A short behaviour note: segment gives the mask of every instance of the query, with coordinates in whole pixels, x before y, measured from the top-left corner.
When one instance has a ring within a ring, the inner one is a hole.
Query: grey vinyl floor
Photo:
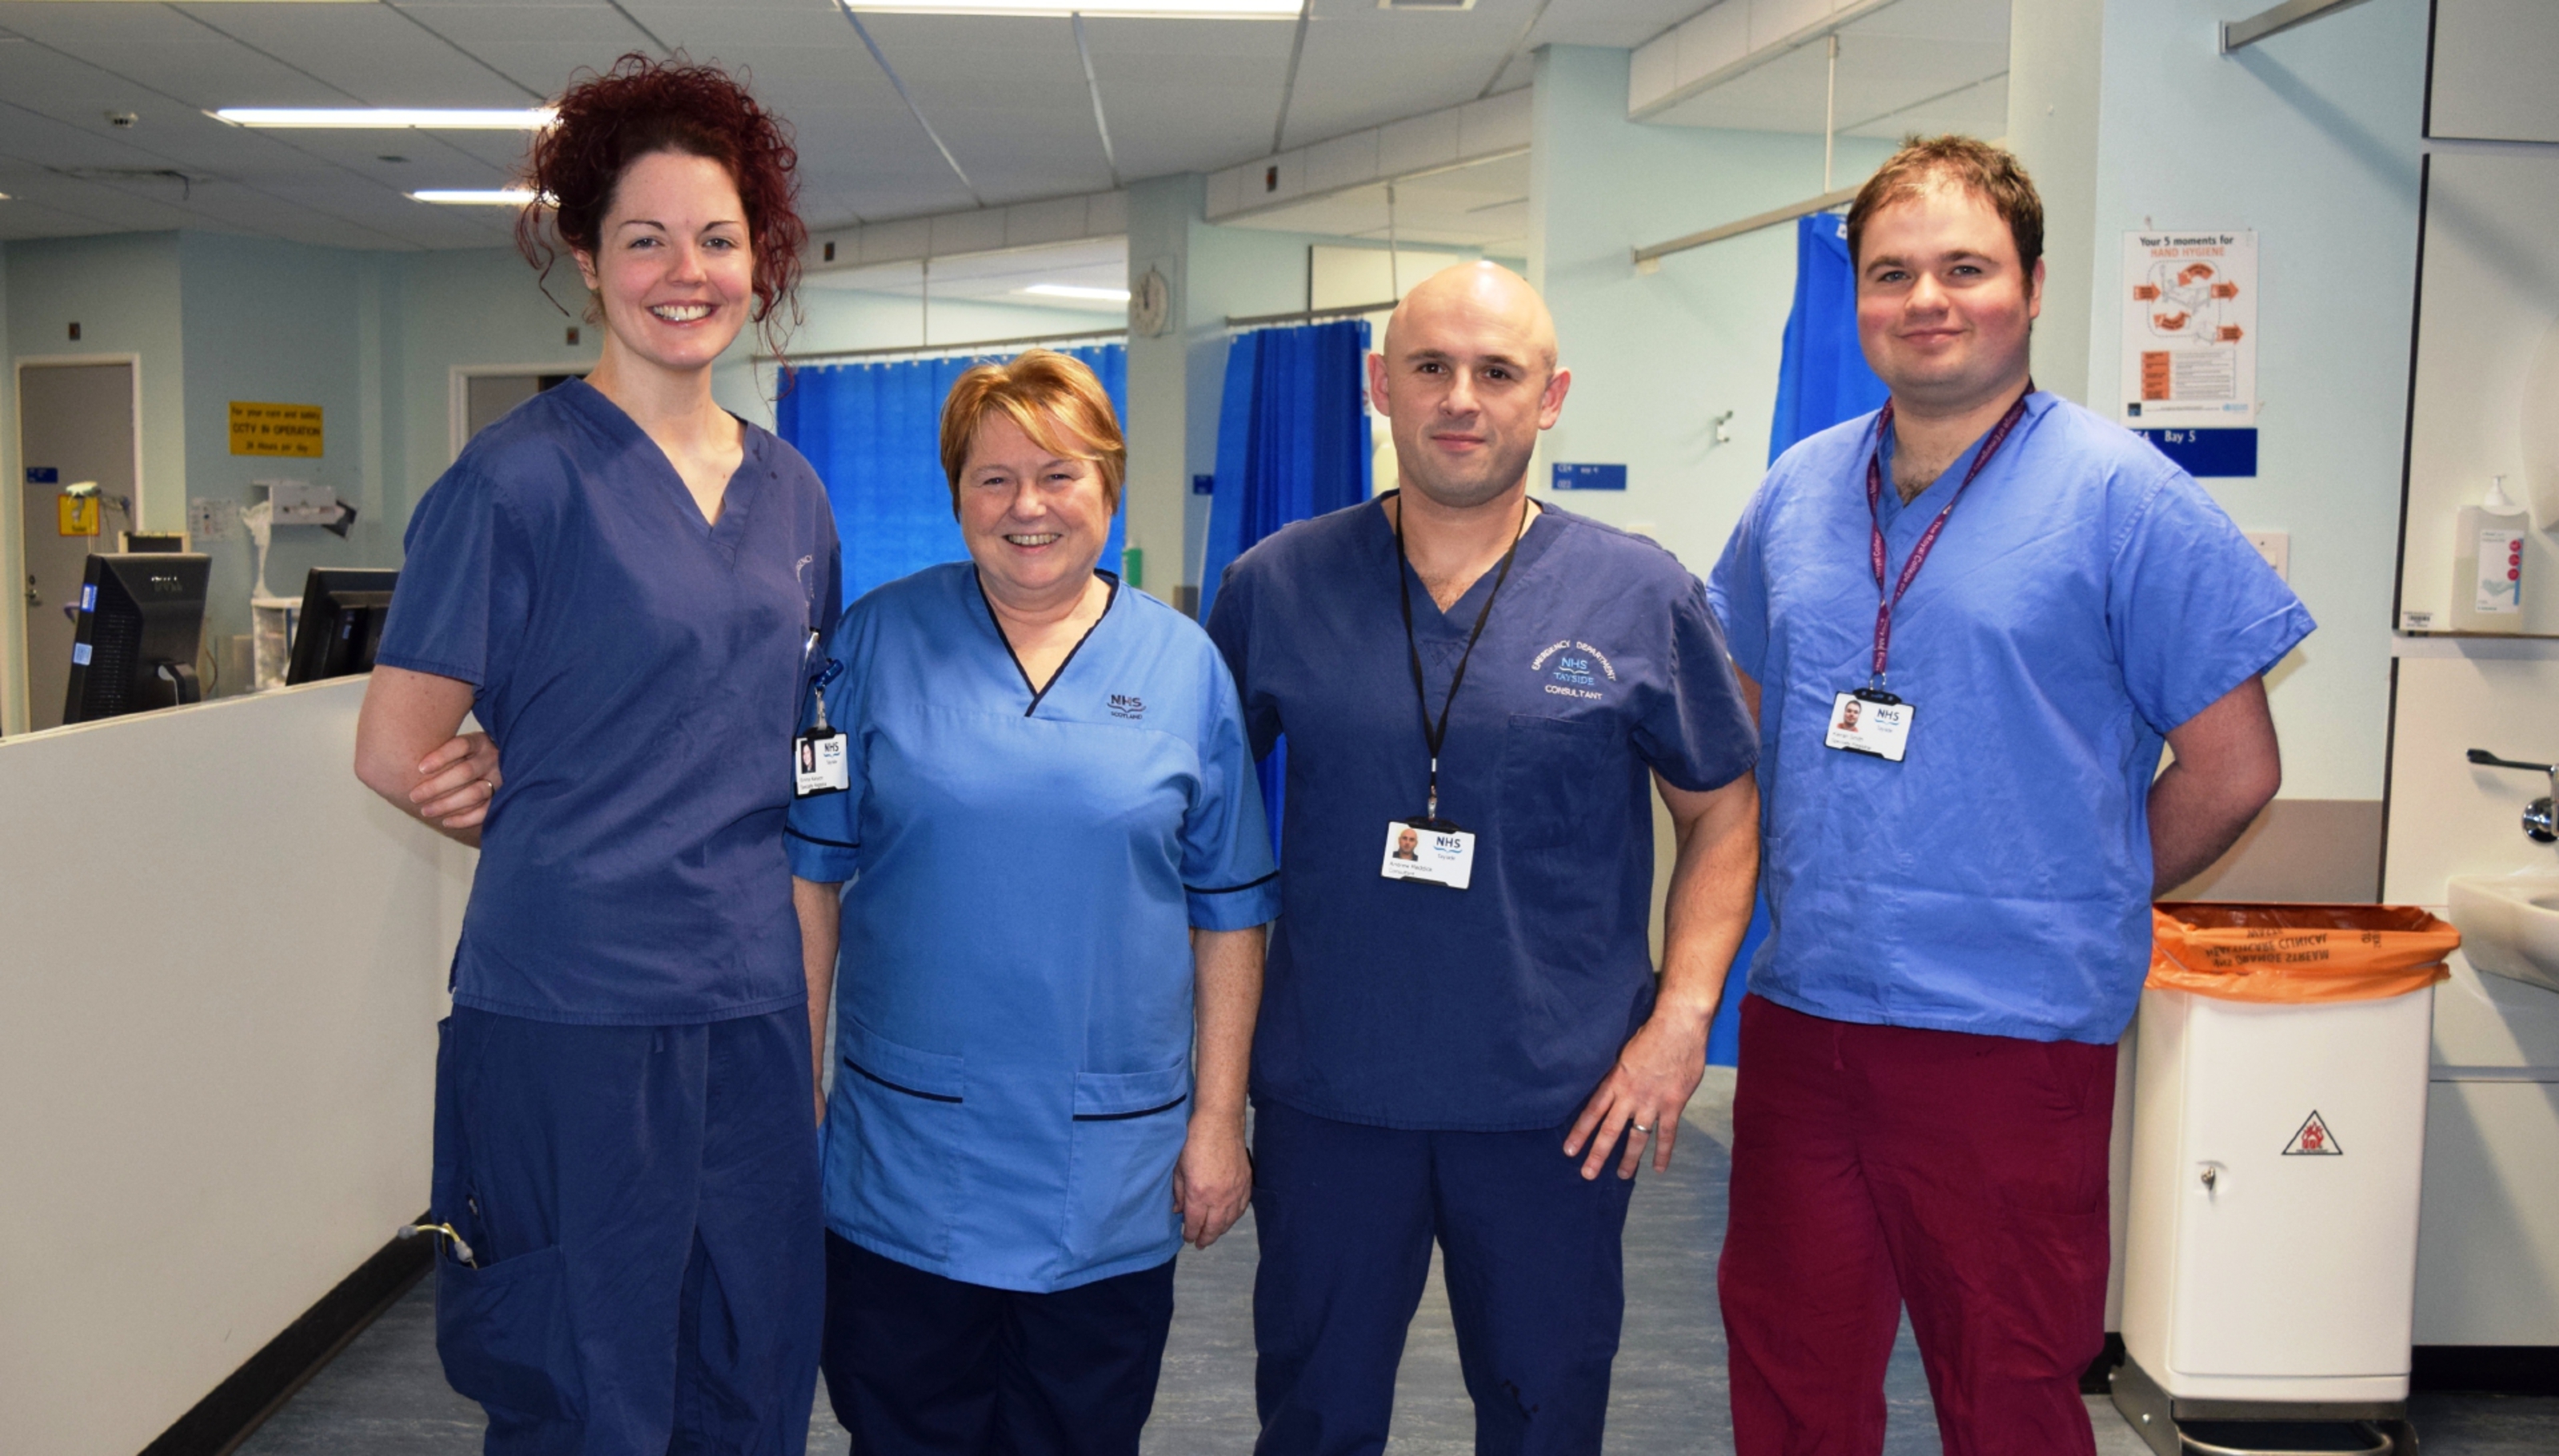
[[[1609,1410],[1607,1456],[1731,1452],[1723,1333],[1714,1302],[1713,1270],[1724,1228],[1729,1110],[1712,1084],[1690,1110],[1690,1126],[1670,1173],[1639,1178],[1626,1235],[1627,1315]],[[446,1387],[434,1353],[431,1285],[421,1284],[361,1336],[240,1448],[240,1456],[462,1456],[479,1450],[480,1411]],[[1250,1302],[1254,1249],[1249,1217],[1233,1234],[1205,1252],[1185,1250],[1177,1274],[1177,1307],[1155,1410],[1143,1441],[1143,1456],[1195,1456],[1250,1452],[1254,1435]],[[1471,1410],[1461,1385],[1451,1325],[1435,1268],[1400,1368],[1395,1427],[1387,1456],[1465,1456],[1473,1450]],[[2559,1449],[2559,1399],[2437,1395],[2411,1402],[2426,1456],[2544,1456]],[[1888,1373],[1886,1456],[1933,1456],[1940,1448],[1918,1356],[1905,1329]],[[2144,1456],[2148,1449],[2103,1399],[2089,1401],[2100,1456]],[[809,1442],[813,1456],[843,1456],[849,1440],[826,1407],[822,1391]]]

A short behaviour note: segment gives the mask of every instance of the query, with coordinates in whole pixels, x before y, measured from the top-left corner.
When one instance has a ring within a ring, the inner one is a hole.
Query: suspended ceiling
[[[1483,0],[1464,11],[1382,9],[1376,0],[1313,0],[1290,83],[1296,22],[1087,19],[1093,85],[1068,20],[885,14],[861,17],[886,71],[832,0],[380,0],[368,4],[126,4],[0,0],[0,239],[192,226],[368,249],[486,246],[506,241],[506,212],[421,205],[403,196],[411,189],[493,187],[506,182],[524,141],[513,133],[249,131],[204,116],[214,106],[522,106],[553,94],[578,68],[607,66],[621,52],[677,50],[750,71],[760,96],[794,123],[801,151],[804,215],[818,227],[1109,190],[1138,178],[1231,166],[1272,152],[1526,84],[1534,47],[1555,42],[1632,49],[1698,11],[1696,0]],[[1112,146],[1108,157],[1094,113],[1097,90]]]

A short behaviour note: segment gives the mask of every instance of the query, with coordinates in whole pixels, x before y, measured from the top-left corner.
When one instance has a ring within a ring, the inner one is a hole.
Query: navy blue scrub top
[[[588,384],[574,379],[538,395],[478,435],[417,506],[376,662],[472,683],[475,714],[502,751],[505,783],[492,803],[453,974],[455,1002],[502,1014],[580,1024],[683,1024],[754,1015],[806,1003],[806,985],[782,836],[793,784],[788,760],[809,637],[831,629],[838,607],[838,553],[829,504],[814,471],[792,447],[751,423],[716,525],[708,523],[665,454],[628,415]]]
[[[1164,1263],[1179,1246],[1170,1178],[1188,1127],[1194,972],[1188,930],[1245,930],[1271,921],[1279,905],[1266,824],[1230,674],[1199,627],[1163,603],[1117,585],[1102,617],[1041,691],[1034,693],[996,625],[969,562],[932,567],[868,593],[848,611],[826,651],[846,669],[826,689],[828,723],[845,734],[851,789],[799,801],[788,821],[793,874],[845,888],[837,989],[836,1074],[825,1129],[826,1218],[838,1236],[905,1264],[969,1283],[1043,1293]]]
[[[1208,630],[1236,674],[1257,757],[1286,734],[1280,918],[1274,933],[1253,1066],[1254,1094],[1336,1120],[1406,1128],[1511,1130],[1558,1127],[1578,1111],[1651,1008],[1655,988],[1647,936],[1653,863],[1650,772],[1692,793],[1717,789],[1752,770],[1755,739],[1702,583],[1657,544],[1549,506],[1528,527],[1455,698],[1440,759],[1440,815],[1479,835],[1470,890],[1382,878],[1387,823],[1424,813],[1429,761],[1397,597],[1402,568],[1387,512],[1375,501],[1286,527],[1236,561],[1217,596]],[[1489,571],[1443,614],[1415,576],[1411,600],[1432,713],[1436,712],[1497,571]]]

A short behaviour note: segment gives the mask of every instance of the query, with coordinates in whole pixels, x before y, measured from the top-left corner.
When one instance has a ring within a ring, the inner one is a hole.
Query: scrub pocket
[[[580,1420],[584,1415],[583,1385],[569,1313],[564,1254],[554,1245],[477,1269],[464,1264],[447,1248],[438,1254],[436,1301],[437,1347],[448,1382],[456,1391],[495,1410],[534,1420]]]
[[[1190,1076],[1187,1061],[1158,1071],[1129,1074],[1078,1073],[1075,1082],[1064,1244],[1077,1261],[1091,1267],[1160,1253],[1167,1240],[1178,1236],[1180,1217],[1171,1200],[1172,1175],[1186,1136]]]
[[[1587,964],[1593,946],[1606,943],[1613,928],[1612,863],[1622,853],[1626,835],[1640,830],[1648,839],[1652,826],[1626,824],[1627,785],[1612,769],[1623,769],[1618,721],[1602,717],[1567,719],[1513,713],[1508,722],[1502,770],[1502,818],[1497,831],[1504,867],[1535,877],[1540,911],[1520,918],[1524,944],[1542,967],[1576,971]]]
[[[937,1265],[949,1258],[958,1183],[959,1149],[967,1136],[964,1058],[902,1046],[843,1016],[838,1025],[835,1103],[828,1116],[827,1213],[830,1221],[888,1249],[903,1250],[916,1261]]]
[[[473,1268],[459,1260],[447,1239],[439,1238],[436,1264],[437,1349],[449,1383],[458,1392],[495,1410],[532,1420],[579,1420],[585,1415],[585,1401],[566,1284],[565,1256],[556,1244]],[[450,1019],[439,1023],[430,1222],[450,1223],[485,1260],[496,1252],[482,1220],[467,1126],[461,1112],[460,1063]]]

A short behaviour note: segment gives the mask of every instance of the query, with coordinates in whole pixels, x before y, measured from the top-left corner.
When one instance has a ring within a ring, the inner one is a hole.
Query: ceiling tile
[[[520,75],[511,81],[388,6],[275,4],[204,7],[206,23],[294,67],[318,76],[373,105],[439,106],[516,106],[539,93],[539,82]]]

